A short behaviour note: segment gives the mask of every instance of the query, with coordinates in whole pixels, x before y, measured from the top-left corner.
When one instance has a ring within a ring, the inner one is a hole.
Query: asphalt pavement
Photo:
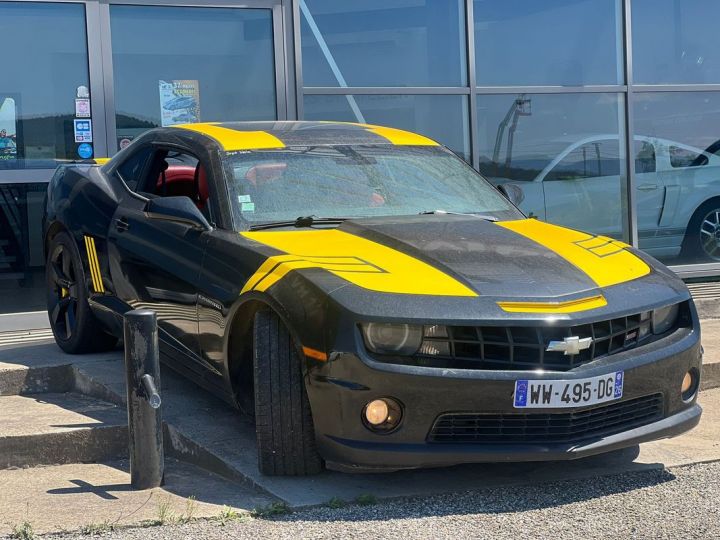
[[[490,538],[494,539],[545,538],[556,540],[580,538],[584,540],[628,538],[720,538],[720,461],[687,466],[533,485],[479,489],[464,493],[378,502],[365,505],[351,504],[337,509],[328,505],[280,515],[260,517],[234,516],[197,521],[182,525],[114,530],[101,535],[108,540],[223,539],[287,539],[384,538],[443,539]],[[85,540],[88,534],[53,538]],[[340,501],[333,501],[333,506],[340,506]]]

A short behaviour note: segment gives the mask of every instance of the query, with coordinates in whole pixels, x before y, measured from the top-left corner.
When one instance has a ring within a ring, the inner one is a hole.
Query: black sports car
[[[487,461],[575,459],[685,432],[697,424],[702,411],[696,401],[702,363],[697,313],[685,285],[663,265],[622,242],[529,219],[463,161],[426,137],[391,128],[343,123],[267,122],[182,125],[148,131],[110,161],[61,165],[49,185],[45,225],[48,307],[57,344],[71,354],[115,346],[126,311],[144,306],[158,312],[163,361],[255,418],[260,469],[263,473],[297,475],[318,472],[324,465],[341,470],[386,470]]]

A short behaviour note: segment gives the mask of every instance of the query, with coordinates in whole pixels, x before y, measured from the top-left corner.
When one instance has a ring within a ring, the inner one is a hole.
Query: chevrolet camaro
[[[381,126],[325,122],[194,123],[150,130],[111,159],[60,165],[48,188],[44,225],[48,310],[56,342],[66,352],[79,353],[116,347],[126,311],[147,307],[157,313],[162,361],[254,418],[260,471],[272,475],[305,475],[327,468],[349,471],[381,471],[480,462],[575,459],[680,434],[697,425],[702,411],[697,402],[702,354],[697,313],[685,284],[663,265],[621,241],[529,219],[459,157],[425,136]]]

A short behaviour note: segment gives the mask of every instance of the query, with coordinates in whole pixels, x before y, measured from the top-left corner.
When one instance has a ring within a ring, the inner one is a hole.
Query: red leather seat
[[[282,177],[287,168],[287,163],[262,163],[254,166],[247,170],[245,177],[252,185],[257,186],[274,181]]]
[[[202,165],[198,163],[197,167],[185,165],[170,165],[164,173],[165,186],[163,189],[163,172],[159,176],[156,185],[156,194],[162,196],[186,196],[190,198],[194,201],[200,210],[204,209],[207,203],[209,196],[209,186],[205,169]],[[196,183],[196,173],[197,175],[197,186]]]
[[[195,190],[194,179],[195,167],[182,165],[170,165],[164,173],[165,188],[163,190],[163,172],[159,175],[156,186],[156,194],[163,196],[187,196],[195,200]]]

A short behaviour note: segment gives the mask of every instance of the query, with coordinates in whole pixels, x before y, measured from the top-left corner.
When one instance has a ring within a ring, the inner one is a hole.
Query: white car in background
[[[634,147],[638,231],[641,248],[653,256],[667,260],[682,255],[682,262],[720,261],[720,156],[678,142],[646,136],[636,136]],[[626,198],[622,187],[619,154],[619,139],[617,135],[597,135],[571,142],[531,181],[515,181],[505,178],[489,178],[528,214],[564,226],[620,238]]]

